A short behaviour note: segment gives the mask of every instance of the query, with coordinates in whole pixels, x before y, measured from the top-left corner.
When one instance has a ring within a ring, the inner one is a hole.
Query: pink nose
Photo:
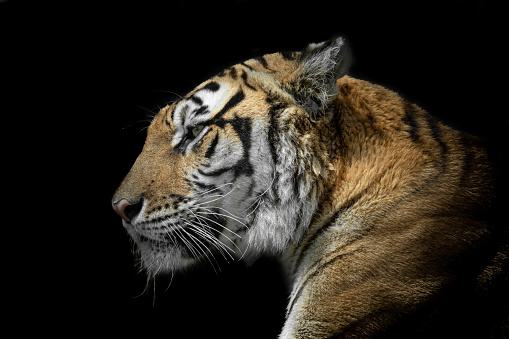
[[[116,213],[121,217],[128,223],[130,222],[130,219],[126,216],[125,211],[125,209],[126,207],[132,205],[126,199],[122,199],[122,200],[115,204],[114,202],[112,205],[112,206]]]

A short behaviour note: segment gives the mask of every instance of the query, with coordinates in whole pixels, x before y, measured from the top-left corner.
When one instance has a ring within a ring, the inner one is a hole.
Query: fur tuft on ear
[[[301,53],[297,61],[299,64],[291,84],[291,91],[298,103],[311,113],[315,117],[327,107],[335,98],[338,94],[338,89],[335,81],[346,74],[351,63],[351,52],[346,44],[344,38],[339,38],[316,44],[312,43]]]

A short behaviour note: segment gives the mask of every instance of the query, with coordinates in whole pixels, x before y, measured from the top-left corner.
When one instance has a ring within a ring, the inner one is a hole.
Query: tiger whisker
[[[271,188],[272,187],[276,177],[276,170],[274,170],[274,174],[271,182],[265,191],[257,197],[253,203],[245,210],[248,211],[252,206],[256,204],[256,206],[251,212],[246,215],[246,218],[256,211],[256,210],[260,205],[262,201],[262,198]]]
[[[233,183],[226,183],[222,185],[206,191],[200,193],[195,196],[198,197],[199,197],[203,195],[207,194],[216,190],[218,190],[228,185],[233,185]]]
[[[186,246],[191,252],[191,253],[198,261],[200,256],[196,253],[196,249],[183,235],[181,231],[183,227],[177,226],[172,222],[173,228],[173,230],[180,239]],[[168,231],[167,230],[166,234],[169,235],[174,232]]]
[[[185,228],[182,228],[182,232],[183,230],[191,239],[195,239],[206,249],[204,249],[200,246],[197,244],[199,248],[205,256],[211,265],[213,269],[217,276],[218,272],[216,270],[214,265],[210,259],[206,252],[207,251],[210,253],[220,272],[221,272],[221,269],[215,257],[208,247],[196,237],[188,232],[187,232]]]
[[[200,249],[203,254],[207,259],[214,271],[216,275],[218,275],[218,271],[216,269],[216,265],[220,273],[221,271],[221,269],[216,259],[216,258],[207,246],[200,241],[200,242],[204,248],[204,250],[200,245]],[[185,231],[189,236],[198,240],[199,242],[198,238],[197,238],[189,233],[190,232]],[[211,256],[215,263],[215,266],[214,264],[207,253],[205,252],[209,252]]]
[[[204,225],[202,226],[208,229],[216,232],[219,234],[221,234],[238,249],[240,250],[237,246],[234,241],[229,238],[229,237],[217,230],[212,227],[206,223],[201,225]],[[231,232],[239,237],[238,235],[221,225],[219,223],[218,225],[220,226]],[[229,247],[227,247],[231,252],[236,252],[233,250]],[[215,221],[208,219],[209,220],[213,222]],[[202,217],[205,219],[207,219],[208,218]],[[226,246],[226,244],[222,244],[224,245]]]
[[[145,268],[142,261],[141,257],[141,253],[137,247],[136,243],[133,238],[130,238],[131,251],[134,257],[134,261],[135,267],[137,270],[136,274],[145,274]],[[143,294],[145,291],[141,293]]]
[[[247,244],[246,248],[239,259],[237,260],[240,261],[241,261],[247,252],[250,247],[250,243],[248,241]]]
[[[218,250],[228,263],[228,259],[224,254],[225,252],[229,255],[232,260],[233,258],[231,255],[228,251],[228,250],[233,252],[234,251],[223,243],[219,241],[210,233],[203,229],[199,228],[197,224],[193,224],[192,222],[184,221],[187,225],[188,224],[190,228],[194,230],[200,234],[207,240],[216,248],[218,249]]]
[[[151,121],[147,118],[154,118],[158,111],[156,112],[148,108],[138,105],[135,106],[141,109],[147,113],[148,115],[148,117],[142,121],[148,122],[150,123]]]
[[[196,220],[198,220],[198,221],[202,227],[212,229],[207,223],[203,223],[200,217],[193,212],[191,208],[189,208],[185,209],[192,213]],[[214,235],[210,233],[210,234],[212,237],[214,241],[216,239],[212,236]],[[204,229],[203,229],[204,231],[206,230]],[[184,219],[183,221],[185,221]]]
[[[157,92],[164,93],[169,93],[174,95],[178,97],[179,97],[180,101],[181,100],[184,98],[181,95],[172,91],[166,90],[157,90]],[[172,103],[176,101],[171,101],[168,103]]]
[[[253,204],[248,207],[246,211],[248,211],[252,206],[256,204],[256,205],[252,210],[252,211],[247,214],[246,217],[246,218],[248,217],[256,211],[262,202],[262,200],[260,196],[259,198],[257,198]]]
[[[202,218],[211,222],[219,226],[225,230],[229,231],[231,233],[241,239],[242,239],[242,237],[233,231],[229,229],[221,224],[209,218],[203,216],[199,217]],[[209,227],[212,229],[214,229],[213,228],[207,225]],[[199,213],[198,211],[197,213]]]
[[[206,198],[209,198],[218,196],[219,197],[212,200],[196,204],[193,206],[200,206],[206,204],[211,203],[226,197],[227,196],[232,193],[235,189],[235,187],[228,192],[222,195],[207,196]]]
[[[190,238],[196,245],[198,248],[205,256],[211,265],[215,273],[217,274],[217,272],[214,265],[210,259],[206,252],[206,250],[210,252],[212,256],[218,267],[219,271],[221,271],[221,270],[215,258],[208,248],[197,238],[188,232],[187,232],[185,228],[181,227],[180,226],[180,230],[186,233]],[[203,251],[202,245],[206,249],[204,250]],[[202,246],[200,246],[197,242],[199,242]],[[196,256],[197,259],[201,256]],[[182,237],[182,240],[184,240],[184,237]]]
[[[146,281],[145,285],[142,291],[137,295],[132,297],[134,299],[141,297],[143,295],[148,292],[148,290],[152,276],[152,274],[149,270],[149,268],[147,268]],[[136,273],[140,273],[144,271],[144,266],[143,268],[140,264],[139,271]]]
[[[244,226],[244,227],[248,228],[248,227],[245,223],[241,221],[239,217],[238,217],[226,210],[220,207],[216,207],[212,206],[209,208],[207,208],[201,207],[202,210],[207,210],[209,213],[206,214],[211,214],[220,216],[232,219],[232,220],[236,221]],[[211,210],[211,208],[218,209],[228,214],[228,215],[220,213],[215,212]],[[206,212],[202,212],[200,213],[204,213]],[[199,211],[196,212],[199,213]]]
[[[211,210],[203,208],[202,207],[203,211],[198,211],[195,213],[202,214],[213,215],[215,216],[227,218],[231,219],[241,224],[246,227],[248,226],[245,224],[236,217],[228,215],[221,213],[215,212]]]
[[[164,292],[166,293],[169,289],[171,286],[173,279],[174,275],[174,271],[172,269],[171,274],[171,276],[170,281],[167,287]]]
[[[203,198],[203,199],[207,198],[208,199],[212,199],[212,200],[200,202],[194,205],[197,206],[203,205],[205,204],[214,202],[221,199],[225,197],[225,195],[213,195]]]
[[[174,233],[175,231],[177,235],[179,235],[180,240],[182,240],[186,246],[191,252],[191,253],[196,259],[200,260],[198,255],[196,254],[195,249],[193,245],[189,243],[189,241],[185,239],[185,238],[180,231],[181,227],[179,227],[172,223],[174,227],[173,226]]]
[[[201,228],[202,227],[204,228],[199,230],[203,230],[207,236],[208,235],[210,239],[214,242],[216,241],[220,243],[222,245],[224,245],[215,238],[211,232],[206,232],[205,228],[213,229],[205,222],[204,224],[201,219],[201,218],[192,211],[192,209],[188,208],[187,209],[188,211],[193,214],[193,215],[200,224]],[[229,247],[227,247],[229,250],[233,252]]]
[[[166,230],[167,230],[165,234],[169,237],[171,242],[172,242],[172,245],[176,247],[177,245],[177,241],[173,233],[171,228],[168,225],[164,224],[163,225]]]
[[[218,234],[221,234],[230,242],[240,251],[242,251],[238,247],[233,240],[230,239],[227,235],[223,234],[212,227],[205,222],[204,224],[201,219],[202,218],[208,220],[215,223],[226,230],[227,230],[238,237],[241,238],[239,235],[229,229],[218,223],[210,219],[205,217],[201,217],[197,215],[192,211],[188,209],[195,217],[199,222],[201,227],[203,227],[203,231],[207,233],[208,237],[213,243],[217,243],[221,246],[227,247],[224,250],[228,250],[235,254],[235,251],[231,248],[213,236],[212,232],[207,232],[204,228],[214,231],[218,232]],[[230,252],[226,251],[230,256],[231,258]],[[187,223],[188,221],[184,220],[183,221]],[[199,225],[196,222],[195,225]]]

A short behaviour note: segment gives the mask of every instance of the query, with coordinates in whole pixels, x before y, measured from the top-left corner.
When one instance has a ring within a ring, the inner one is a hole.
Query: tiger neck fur
[[[279,254],[294,284],[294,294],[298,293],[298,285],[304,281],[304,272],[313,273],[307,262],[317,263],[316,258],[325,256],[354,241],[370,230],[374,224],[392,205],[410,192],[433,171],[430,160],[422,152],[408,146],[408,133],[403,126],[401,107],[401,99],[396,93],[366,82],[345,76],[337,81],[339,95],[321,119],[314,121],[291,110],[295,108],[280,108],[280,121],[284,122],[278,137],[279,157],[270,194],[253,221],[256,225],[248,235],[253,248]],[[323,237],[325,242],[315,241],[311,248],[306,246],[317,237]]]

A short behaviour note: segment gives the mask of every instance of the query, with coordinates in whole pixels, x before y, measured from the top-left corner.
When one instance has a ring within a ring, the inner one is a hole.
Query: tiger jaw
[[[144,268],[151,272],[169,271],[180,269],[200,261],[209,262],[213,267],[217,265],[217,258],[224,258],[227,262],[241,255],[239,245],[241,234],[247,226],[243,221],[216,203],[227,198],[235,189],[228,189],[224,194],[219,188],[207,193],[213,194],[198,194],[196,199],[181,198],[183,204],[179,205],[175,202],[176,210],[164,210],[160,212],[147,211],[147,201],[145,200],[139,214],[130,222],[123,221],[124,226],[136,244],[139,251]],[[232,185],[223,185],[223,188],[228,188]]]

